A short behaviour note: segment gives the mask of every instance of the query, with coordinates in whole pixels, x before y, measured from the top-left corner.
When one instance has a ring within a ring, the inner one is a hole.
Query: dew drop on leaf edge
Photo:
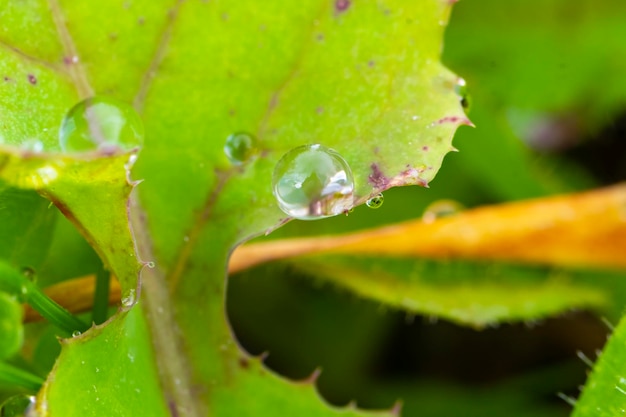
[[[256,147],[256,141],[253,135],[243,132],[239,132],[229,135],[224,146],[224,152],[232,164],[239,165],[246,162],[254,155]]]
[[[459,101],[465,112],[469,112],[471,105],[471,98],[468,92],[466,81],[462,78],[459,77],[454,87],[455,91],[459,98]]]
[[[0,416],[5,417],[19,417],[23,416],[27,414],[28,410],[33,408],[35,404],[35,397],[30,395],[19,394],[10,397],[5,400],[0,405]]]
[[[380,193],[368,199],[366,202],[367,207],[371,208],[372,209],[377,209],[381,207],[383,205],[384,201],[384,197],[382,193]]]
[[[353,205],[354,180],[350,167],[344,158],[336,151],[319,144],[315,144],[297,147],[285,153],[275,166],[272,181],[272,187],[274,195],[281,210],[291,217],[303,220],[313,220],[337,215],[348,211]]]
[[[138,148],[143,144],[144,132],[143,124],[140,117],[131,105],[108,97],[96,96],[81,101],[69,110],[62,122],[59,132],[59,145],[64,152],[77,152],[100,151],[110,152],[119,150],[128,151]]]

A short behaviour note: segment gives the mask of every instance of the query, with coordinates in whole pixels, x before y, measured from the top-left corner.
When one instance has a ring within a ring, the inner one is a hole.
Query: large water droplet
[[[455,215],[462,211],[464,208],[464,206],[457,202],[452,200],[440,200],[434,202],[427,206],[422,217],[423,222],[427,223],[431,223],[440,218]]]
[[[35,397],[23,394],[19,394],[8,398],[0,405],[0,417],[20,417],[26,415],[28,410],[33,408],[35,404]]]
[[[127,151],[140,147],[143,143],[144,131],[142,122],[136,111],[128,104],[106,97],[93,97],[82,101],[69,110],[62,123],[59,133],[59,142],[62,150],[68,152],[78,152],[99,150],[104,152]]]
[[[256,141],[252,135],[243,132],[240,132],[229,135],[224,146],[224,151],[226,155],[233,164],[239,165],[250,159],[255,154],[255,149]]]
[[[460,103],[466,112],[468,112],[471,106],[471,99],[467,88],[466,81],[462,78],[459,77],[455,86],[455,91],[459,98]]]
[[[318,144],[298,147],[286,153],[279,161],[274,169],[273,180],[273,191],[279,206],[285,213],[294,218],[305,220],[312,220],[337,215],[345,212],[353,206],[353,200],[354,182],[352,173],[348,164],[340,154],[333,150]]]
[[[367,200],[366,203],[367,207],[374,209],[378,209],[379,208],[383,205],[384,201],[384,197],[382,193],[380,193],[376,195]]]

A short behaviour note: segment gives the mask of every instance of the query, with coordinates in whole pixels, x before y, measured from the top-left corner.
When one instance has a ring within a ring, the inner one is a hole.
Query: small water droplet
[[[294,218],[305,220],[312,220],[337,215],[348,211],[353,205],[354,180],[350,167],[343,157],[335,151],[319,144],[296,147],[285,154],[276,165],[273,175],[273,192],[282,211]]]
[[[23,141],[20,147],[23,150],[32,153],[40,153],[44,151],[44,145],[40,140],[36,139],[30,139]]]
[[[121,303],[124,307],[131,307],[135,304],[136,300],[136,294],[135,289],[130,289],[127,294],[127,295],[122,298]]]
[[[26,267],[22,267],[21,271],[24,276],[30,281],[35,283],[37,279],[35,270],[28,266],[24,266]]]
[[[9,397],[0,404],[0,416],[5,417],[20,417],[26,415],[34,408],[36,400],[34,396],[27,395],[23,394],[13,396]]]
[[[143,124],[137,112],[129,105],[111,98],[97,96],[81,101],[69,110],[62,123],[59,132],[59,143],[62,150],[68,152],[77,152],[98,150],[108,152],[120,150],[129,151],[142,146],[144,134]]]
[[[133,166],[137,160],[138,155],[134,153],[128,156],[128,159],[125,165],[126,169],[130,170]]]
[[[374,209],[378,209],[379,208],[383,205],[384,201],[384,197],[382,193],[380,193],[376,195],[367,200],[366,203],[367,207]]]
[[[150,261],[146,263],[146,266],[151,269],[155,268],[155,262]]]
[[[82,332],[78,330],[75,330],[74,332],[73,330],[72,337],[78,337],[82,335]]]
[[[455,201],[451,200],[440,200],[434,202],[427,206],[422,217],[422,221],[425,223],[431,223],[440,218],[455,215],[462,211],[465,208],[461,204]]]
[[[252,135],[243,132],[240,132],[229,135],[224,146],[224,151],[230,162],[236,165],[242,164],[250,159],[255,154],[255,145],[256,141]]]
[[[468,112],[471,106],[471,99],[466,85],[466,81],[462,78],[459,77],[455,86],[455,91],[459,98],[460,103],[466,112]]]

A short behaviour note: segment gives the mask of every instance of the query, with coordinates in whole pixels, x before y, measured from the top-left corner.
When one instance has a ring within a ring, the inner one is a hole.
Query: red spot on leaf
[[[335,3],[335,7],[336,11],[340,13],[344,12],[350,7],[351,3],[351,1],[349,0],[336,0]]]
[[[384,175],[376,163],[372,163],[371,167],[372,173],[368,177],[368,182],[372,185],[378,189],[382,189],[387,188],[389,183],[389,179]]]
[[[32,74],[28,74],[28,77],[27,77],[30,84],[35,85],[37,84],[37,78]]]
[[[441,125],[441,124],[450,123],[461,125],[474,126],[472,122],[468,119],[464,117],[454,116],[446,116],[434,122],[434,124]]]

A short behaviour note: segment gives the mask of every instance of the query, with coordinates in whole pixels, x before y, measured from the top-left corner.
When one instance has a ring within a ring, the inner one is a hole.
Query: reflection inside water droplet
[[[36,139],[28,139],[23,142],[20,146],[21,149],[28,152],[35,153],[40,153],[44,151],[44,145],[40,140]]]
[[[122,306],[127,307],[131,307],[135,304],[136,300],[136,294],[135,289],[130,289],[126,295],[122,298],[121,302]]]
[[[464,209],[464,206],[457,202],[452,200],[440,200],[434,202],[427,206],[422,217],[423,222],[427,223],[431,223],[439,218],[446,217],[458,214],[460,212]]]
[[[374,209],[378,209],[379,208],[383,205],[384,201],[384,197],[382,193],[380,193],[376,195],[367,200],[366,203],[367,207]]]
[[[252,135],[243,132],[240,132],[229,135],[224,146],[224,151],[231,163],[238,165],[243,163],[250,159],[255,154],[255,145],[256,141]]]
[[[93,97],[82,101],[71,108],[63,120],[59,133],[59,143],[62,150],[68,152],[78,152],[98,150],[104,152],[129,151],[142,146],[144,134],[143,124],[137,112],[128,104],[106,97]]]
[[[352,173],[348,164],[340,154],[333,150],[318,144],[298,147],[286,153],[279,161],[274,169],[273,180],[273,191],[279,206],[285,213],[294,218],[305,220],[312,220],[337,215],[347,211],[353,206],[353,200],[354,182]]]
[[[34,269],[29,266],[25,266],[21,268],[21,272],[28,280],[32,282],[36,282],[36,273]]]
[[[72,337],[77,337],[82,335],[82,332],[78,330],[75,330],[74,332],[73,330]]]
[[[33,396],[23,394],[19,394],[8,398],[0,404],[0,416],[5,417],[20,417],[26,415],[29,411],[33,409],[35,404],[35,397]]]

